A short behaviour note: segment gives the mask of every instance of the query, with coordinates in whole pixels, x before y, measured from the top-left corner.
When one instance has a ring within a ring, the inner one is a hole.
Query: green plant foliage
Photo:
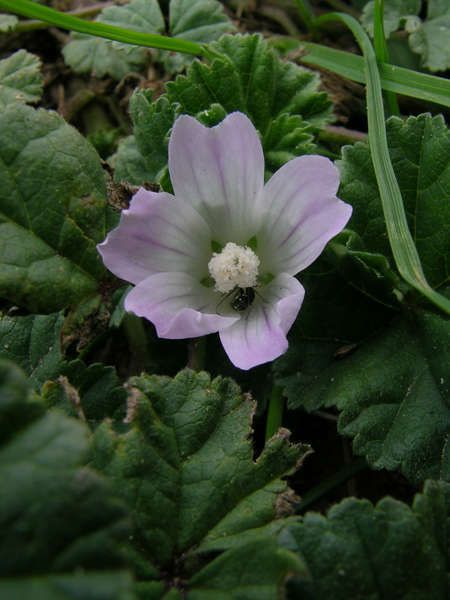
[[[303,120],[301,116],[283,113],[271,122],[266,131],[262,141],[266,164],[265,164],[268,175],[274,172],[291,159],[304,154],[313,154],[316,150],[316,146],[313,142],[314,136],[314,127],[308,122]]]
[[[73,40],[62,49],[65,60],[76,72],[83,73],[89,72],[98,77],[109,75],[114,78],[120,79],[130,72],[141,71],[147,60],[148,52],[145,48],[114,42],[101,38],[96,38],[83,34],[73,33]],[[157,0],[132,0],[129,4],[122,6],[107,6],[96,19],[99,22],[117,26],[145,33],[162,33],[164,29],[164,19],[161,13]]]
[[[450,68],[450,7],[449,3],[441,0],[429,0],[427,4],[427,20],[420,25],[409,37],[409,44],[411,49],[415,52],[421,55],[422,65],[432,71],[444,71]]]
[[[450,426],[450,384],[448,366],[450,359],[450,322],[431,312],[417,310],[402,318],[398,318],[384,331],[343,358],[325,360],[309,378],[290,378],[285,381],[290,407],[314,410],[324,406],[336,406],[341,412],[338,424],[339,432],[354,438],[353,449],[356,454],[364,455],[372,468],[400,469],[415,484],[427,478],[450,479],[450,456],[447,449],[448,434]]]
[[[60,372],[63,378],[56,381],[47,381],[42,389],[42,395],[48,406],[57,407],[70,416],[80,417],[93,427],[104,419],[109,417],[122,420],[125,416],[126,392],[124,388],[118,384],[118,378],[114,367],[103,365],[97,362],[87,366],[80,360],[74,360],[64,364]]]
[[[8,361],[0,361],[0,424],[1,429],[0,472],[4,485],[0,507],[2,542],[0,550],[0,597],[10,600],[25,598],[41,598],[47,600],[71,600],[77,598],[132,600],[131,577],[122,569],[121,543],[127,535],[128,527],[122,503],[112,497],[111,492],[104,480],[88,469],[78,467],[86,456],[89,446],[88,430],[83,425],[56,412],[46,413],[42,404],[32,393],[30,386],[22,371]]]
[[[289,572],[303,573],[303,562],[290,553],[280,549],[269,536],[272,521],[289,497],[286,483],[280,478],[294,470],[308,448],[288,445],[286,433],[282,431],[270,441],[255,463],[249,438],[254,403],[241,397],[236,384],[220,378],[211,381],[207,374],[183,371],[174,379],[146,375],[130,379],[127,418],[131,425],[128,431],[119,435],[107,421],[97,429],[94,436],[93,463],[113,481],[117,491],[131,508],[135,528],[128,558],[133,562],[142,598],[160,598],[169,587],[167,598],[178,597],[177,586],[188,591],[186,598],[210,598],[239,597],[244,599],[277,598],[282,579]],[[244,556],[258,566],[256,570],[248,568],[243,561]],[[212,549],[225,552],[217,558],[210,554]]]
[[[450,67],[450,6],[447,0],[430,0],[426,1],[427,11],[426,20],[422,21],[417,15],[421,12],[422,0],[384,0],[384,31],[387,38],[402,27],[409,34],[407,46],[401,39],[394,40],[392,37],[390,47],[397,55],[399,48],[404,56],[405,67],[412,60],[408,55],[408,44],[411,51],[421,56],[421,66],[432,71],[444,71]],[[371,36],[374,37],[374,12],[375,0],[370,0],[364,7],[361,18],[362,24]]]
[[[448,282],[448,257],[450,253],[450,240],[447,227],[450,220],[450,134],[441,116],[432,117],[425,114],[417,117],[409,117],[406,121],[393,117],[387,120],[387,135],[391,158],[402,195],[408,219],[409,227],[419,253],[424,271],[431,286],[440,287]],[[361,236],[368,251],[391,257],[391,253],[369,149],[359,142],[356,146],[343,148],[343,159],[339,164],[341,176],[340,198],[353,205],[353,214],[348,226]]]
[[[446,523],[450,513],[450,484],[428,481],[422,494],[417,495],[411,508],[403,503],[387,496],[374,506],[368,501],[348,498],[330,509],[326,517],[315,513],[308,513],[303,520],[288,527],[279,537],[286,547],[299,553],[305,560],[310,573],[308,578],[292,578],[287,585],[287,599],[322,600],[332,598],[336,600],[360,600],[388,598],[403,600],[432,598],[438,600],[446,600],[448,591],[448,553],[449,541]]]
[[[64,363],[60,348],[59,335],[64,322],[64,316],[58,312],[48,315],[13,316],[3,315],[0,321],[0,358],[13,361],[23,369],[35,386],[36,390],[48,379],[56,378],[59,374]]]
[[[0,133],[2,141],[0,149],[0,296],[35,313],[51,313],[78,302],[95,291],[105,271],[96,248],[96,243],[103,241],[107,231],[113,227],[115,217],[107,205],[105,179],[98,156],[93,148],[77,131],[62,120],[56,113],[39,110],[20,104],[6,106],[0,115]]]
[[[384,32],[387,38],[396,30],[400,28],[401,23],[407,16],[416,15],[420,12],[421,6],[421,0],[384,0]],[[374,14],[375,0],[370,0],[364,7],[361,17],[361,22],[372,38],[374,35]]]
[[[13,31],[15,27],[18,22],[19,21],[17,17],[13,15],[4,14],[0,14],[0,32],[4,32],[5,33]]]
[[[179,110],[176,103],[170,103],[166,96],[162,96],[154,103],[151,90],[136,90],[130,101],[130,114],[134,124],[134,145],[128,137],[126,141],[126,146],[119,145],[119,153],[115,163],[117,170],[114,177],[119,181],[129,170],[133,176],[133,181],[125,180],[129,183],[140,184],[146,181],[160,181],[164,173],[167,163],[167,152],[170,130]],[[139,179],[143,174],[145,179]],[[130,161],[130,147],[132,152]],[[123,172],[124,167],[127,171]]]
[[[331,120],[331,104],[325,93],[317,91],[320,82],[317,74],[294,64],[283,62],[259,35],[247,36],[225,36],[218,42],[210,45],[215,51],[225,56],[225,59],[215,59],[210,66],[195,60],[189,68],[186,76],[179,75],[174,81],[167,84],[167,93],[153,102],[149,90],[136,90],[130,103],[130,110],[134,126],[134,139],[127,138],[119,146],[119,152],[112,160],[117,171],[114,178],[138,185],[146,181],[164,182],[168,140],[173,122],[179,114],[191,114],[209,126],[217,125],[228,113],[238,110],[248,114],[260,132],[266,154],[268,174],[277,168],[285,159],[314,151],[311,135]]]
[[[24,50],[19,50],[6,59],[0,60],[0,110],[10,103],[19,102],[27,102],[31,103],[36,102],[40,99],[43,87],[42,78],[40,71],[41,65],[40,58]]]
[[[77,33],[72,36],[73,40],[64,48],[63,52],[66,62],[77,72],[83,73],[90,72],[99,77],[107,75],[119,80],[131,71],[141,72],[148,62],[149,52],[143,48]],[[216,0],[171,0],[169,4],[169,32],[171,37],[203,43],[208,43],[219,38],[224,33],[234,30],[234,26],[224,13],[222,5]],[[144,33],[163,34],[166,28],[164,18],[157,0],[133,0],[128,4],[121,6],[111,6],[104,8],[96,21]],[[172,55],[167,51],[161,51],[156,54],[156,59],[162,61],[170,74],[181,70],[192,61],[192,57],[181,54]]]
[[[235,30],[234,25],[224,13],[222,4],[215,0],[171,0],[169,4],[169,30],[171,37],[207,44],[219,39],[222,34]],[[182,70],[193,61],[193,57],[179,53],[173,54],[163,50],[159,56],[163,63],[167,72],[171,74]]]

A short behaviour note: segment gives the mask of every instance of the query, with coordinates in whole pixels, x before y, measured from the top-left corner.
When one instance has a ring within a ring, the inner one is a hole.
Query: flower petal
[[[331,239],[344,228],[351,215],[352,207],[336,197],[339,184],[339,171],[329,159],[321,156],[305,155],[288,162],[275,173],[264,188],[264,201],[267,207],[262,230],[258,234],[258,248],[262,248],[259,255],[265,271],[274,273],[285,272],[293,275],[305,268],[317,258],[327,243]]]
[[[215,332],[234,323],[240,317],[226,317],[216,314],[216,307],[220,296],[211,289],[205,288],[192,277],[184,273],[171,272],[154,274],[142,281],[128,293],[125,299],[125,310],[133,312],[138,316],[148,318],[155,326],[159,337],[170,339],[179,339],[200,336]]]
[[[175,194],[179,200],[190,203],[204,218],[212,230],[213,239],[222,244],[232,241],[239,244],[245,244],[256,232],[259,227],[261,212],[259,205],[264,181],[264,158],[261,144],[257,133],[253,125],[246,115],[236,112],[229,115],[215,127],[207,128],[190,116],[183,115],[176,120],[169,142],[169,169]]]
[[[97,247],[107,268],[117,276],[136,284],[154,273],[166,271],[186,271],[200,279],[208,274],[207,263],[211,254],[211,235],[208,227],[201,216],[187,204],[176,201],[171,194],[150,192],[142,188],[133,196],[129,210],[122,211],[120,222],[117,228],[110,232],[104,242]]]
[[[220,339],[227,354],[231,361],[236,367],[246,370],[258,365],[275,359],[286,351],[288,347],[286,335],[297,315],[302,303],[305,291],[301,284],[292,276],[282,273],[275,278],[270,284],[261,289],[261,293],[257,290],[260,297],[256,297],[251,309],[244,314],[241,319],[234,324],[220,331]]]

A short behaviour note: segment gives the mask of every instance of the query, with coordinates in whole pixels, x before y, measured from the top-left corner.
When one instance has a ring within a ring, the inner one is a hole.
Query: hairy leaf
[[[42,77],[40,72],[41,62],[38,57],[24,50],[19,50],[7,58],[0,60],[0,110],[7,105],[16,102],[26,102],[31,103],[36,102],[41,98],[43,86]]]
[[[450,4],[441,0],[430,0],[427,4],[427,20],[420,25],[418,29],[411,34],[408,41],[411,49],[415,52],[422,55],[421,58],[422,65],[432,71],[444,71],[450,68]]]
[[[338,424],[339,432],[354,437],[353,448],[356,454],[364,455],[373,468],[400,469],[413,482],[418,483],[429,477],[450,479],[450,457],[447,450],[450,425],[450,380],[448,366],[450,362],[450,322],[433,313],[417,310],[407,317],[399,318],[382,333],[338,360],[324,361],[307,380],[300,378],[297,382],[292,378],[287,382],[289,401],[292,408],[301,406],[309,410],[335,405],[341,412]]]
[[[92,71],[93,75],[100,77],[107,75],[120,79],[130,72],[140,71],[147,60],[148,50],[142,47],[138,47],[78,33],[73,33],[73,40],[62,49],[65,60],[76,72],[83,73]],[[103,9],[96,21],[146,33],[162,33],[164,29],[164,19],[160,10],[157,0],[133,0],[128,4],[121,6],[109,6]]]
[[[66,62],[77,72],[90,72],[99,77],[106,75],[119,79],[127,75],[130,71],[141,72],[148,61],[149,53],[147,49],[75,33],[70,43],[64,48],[63,52]],[[224,33],[235,29],[229,18],[224,14],[222,5],[216,0],[171,0],[169,4],[169,31],[166,33],[172,37],[202,43],[208,43],[217,39]],[[164,19],[157,0],[133,0],[124,6],[109,6],[103,9],[97,21],[144,33],[159,34],[164,33],[166,28]],[[162,61],[170,74],[181,70],[192,61],[192,57],[179,53],[174,55],[166,51],[160,51],[155,54],[157,60]]]
[[[111,227],[111,214],[107,206],[105,181],[98,156],[92,147],[77,131],[62,120],[56,113],[39,110],[20,104],[6,106],[0,115],[0,134],[2,139],[0,157],[0,296],[33,312],[50,313],[77,302],[96,291],[99,279],[106,273],[95,245],[104,239],[107,229]]]
[[[417,117],[409,117],[405,122],[395,116],[387,120],[387,134],[391,158],[401,191],[411,232],[418,250],[425,273],[430,285],[437,287],[444,285],[449,279],[448,257],[450,253],[450,239],[448,235],[450,220],[450,134],[441,116],[432,117],[425,113]],[[368,251],[391,256],[388,238],[369,149],[359,142],[356,146],[343,148],[343,159],[339,164],[341,176],[340,198],[353,205],[353,213],[348,227],[360,234]]]
[[[65,318],[59,312],[48,315],[11,316],[5,315],[0,319],[0,358],[10,360],[16,363],[27,373],[37,390],[48,379],[56,378],[59,374],[64,362],[60,347],[59,336]]]
[[[326,517],[315,513],[308,513],[301,522],[291,525],[279,536],[286,548],[298,552],[306,561],[310,574],[309,578],[293,578],[288,583],[287,598],[307,600],[323,600],[331,598],[335,600],[376,600],[384,598],[395,598],[399,600],[432,598],[438,600],[446,600],[448,589],[448,561],[449,537],[447,523],[450,512],[450,484],[429,481],[425,486],[423,493],[416,495],[412,508],[388,496],[373,506],[369,501],[349,498],[332,507]]]
[[[296,156],[313,151],[312,134],[331,120],[331,104],[324,92],[318,92],[319,80],[317,74],[292,63],[283,62],[259,35],[247,36],[223,36],[219,42],[212,44],[214,51],[224,55],[225,59],[215,58],[210,66],[195,60],[188,69],[186,76],[179,75],[174,81],[167,84],[167,94],[152,103],[151,93],[147,90],[137,90],[131,100],[130,109],[134,126],[135,143],[128,140],[121,146],[113,161],[117,170],[116,181],[131,176],[134,184],[140,184],[147,180],[163,183],[166,177],[167,145],[172,125],[178,114],[190,114],[209,126],[215,125],[229,113],[238,110],[247,114],[260,132],[267,155],[267,169],[270,173],[284,161]],[[141,157],[136,152],[136,146]]]
[[[387,37],[399,28],[401,19],[407,16],[416,15],[420,12],[421,6],[421,0],[384,0],[384,32]],[[370,0],[365,6],[362,13],[361,20],[362,24],[371,36],[374,37],[374,12],[375,0]]]
[[[249,437],[253,402],[242,399],[236,386],[230,381],[218,378],[212,381],[206,374],[183,371],[174,379],[152,376],[135,377],[130,380],[127,421],[131,423],[129,430],[119,435],[108,422],[95,430],[94,464],[114,481],[117,490],[132,508],[135,529],[130,557],[134,562],[140,588],[155,591],[151,598],[160,598],[163,581],[171,588],[176,580],[184,581],[191,597],[227,597],[231,597],[232,590],[241,588],[242,598],[276,598],[278,588],[283,576],[290,570],[300,571],[301,565],[291,554],[282,552],[271,542],[265,529],[275,517],[280,494],[286,494],[286,483],[280,478],[292,471],[305,452],[305,448],[290,446],[283,431],[270,441],[255,463]],[[256,540],[260,540],[258,573],[262,574],[258,587],[255,573],[242,567],[242,556],[255,551]],[[215,560],[208,554],[213,549],[217,552],[231,548]]]
[[[122,503],[112,497],[111,492],[104,480],[89,470],[78,466],[85,459],[89,445],[88,430],[83,425],[56,412],[45,413],[43,406],[33,395],[23,373],[10,362],[0,361],[0,421],[1,425],[0,470],[2,481],[6,482],[0,501],[0,517],[2,536],[0,551],[0,596],[7,598],[40,598],[66,600],[84,597],[101,600],[106,597],[116,600],[132,600],[131,579],[121,568],[122,561],[120,545],[128,530]]]
[[[172,37],[206,44],[219,39],[222,34],[236,30],[228,17],[224,13],[222,4],[216,0],[171,0],[169,4],[169,30]],[[180,71],[193,61],[193,57],[182,53],[170,53],[164,50],[159,56],[168,72],[173,73]]]
[[[80,360],[75,360],[63,365],[60,372],[62,376],[56,381],[48,381],[42,389],[43,398],[49,406],[58,407],[70,416],[80,417],[92,426],[96,426],[99,422],[108,417],[121,419],[125,417],[126,392],[123,387],[119,387],[117,374],[113,367],[95,363],[87,366]]]

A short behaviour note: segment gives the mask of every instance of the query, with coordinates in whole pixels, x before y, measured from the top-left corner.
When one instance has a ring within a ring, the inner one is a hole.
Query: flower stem
[[[270,396],[267,415],[266,430],[266,441],[270,439],[278,430],[282,424],[284,405],[284,401],[281,387],[277,385],[274,385]]]
[[[188,348],[188,359],[187,368],[191,369],[197,372],[203,370],[205,366],[206,348],[206,337],[202,337],[198,338],[194,338],[189,341]]]

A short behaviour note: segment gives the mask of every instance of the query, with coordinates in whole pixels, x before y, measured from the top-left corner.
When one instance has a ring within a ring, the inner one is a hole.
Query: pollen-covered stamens
[[[208,264],[209,271],[215,282],[215,288],[218,292],[227,293],[237,287],[245,289],[257,286],[258,270],[260,261],[257,255],[248,247],[238,245],[232,242],[228,242],[220,253],[214,253]]]

